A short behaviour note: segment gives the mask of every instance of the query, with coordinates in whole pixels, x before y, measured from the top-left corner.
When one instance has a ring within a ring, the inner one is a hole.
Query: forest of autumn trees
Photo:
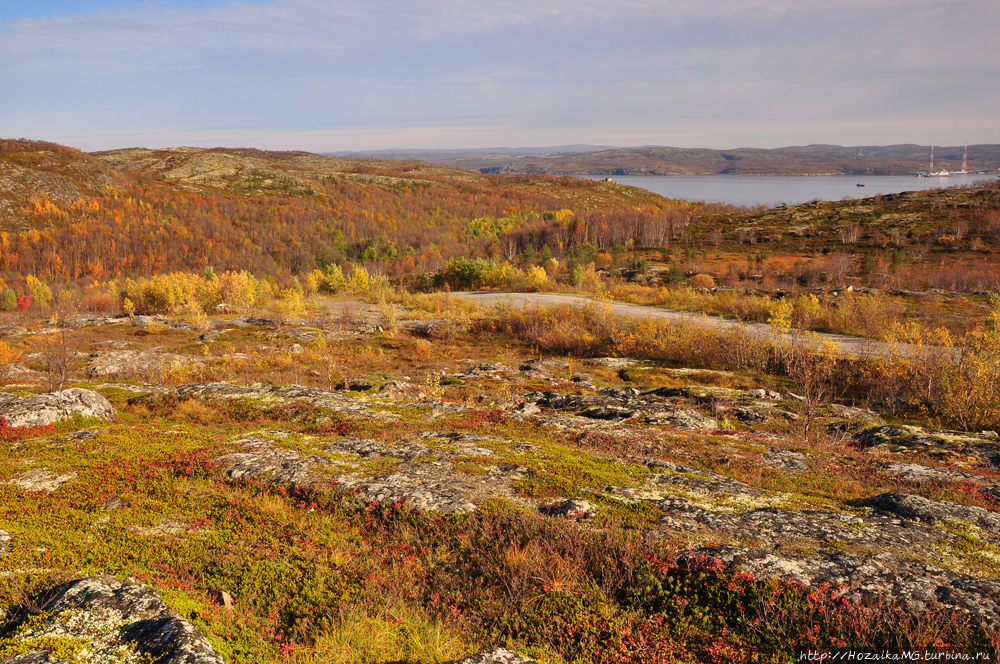
[[[556,257],[583,242],[604,250],[614,245],[665,246],[672,237],[683,237],[692,216],[705,207],[666,199],[634,206],[592,206],[586,211],[568,209],[563,190],[595,189],[599,183],[574,178],[478,176],[472,181],[423,174],[410,180],[405,169],[389,172],[383,169],[369,181],[342,177],[320,178],[309,194],[241,193],[219,188],[196,191],[129,173],[113,173],[124,185],[93,187],[93,195],[69,202],[52,201],[42,193],[31,198],[20,210],[30,229],[0,233],[0,268],[7,279],[32,275],[47,280],[62,281],[118,279],[180,270],[201,271],[206,267],[278,276],[300,274],[335,263],[351,262],[393,276],[436,270],[452,257],[469,256],[515,261],[530,245],[532,254],[546,246]],[[544,192],[529,184],[544,184]]]

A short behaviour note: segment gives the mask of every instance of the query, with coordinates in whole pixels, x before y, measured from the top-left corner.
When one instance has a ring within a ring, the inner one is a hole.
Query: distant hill
[[[513,148],[501,147],[466,149],[393,149],[353,152],[339,152],[325,153],[325,156],[353,158],[394,159],[413,159],[433,162],[444,159],[454,159],[484,155],[498,155],[514,157],[524,155],[554,155],[571,153],[592,152],[615,149],[613,146],[607,146],[583,144],[543,147],[529,147]]]
[[[589,180],[543,176],[500,177],[413,160],[339,158],[307,153],[215,148],[124,149],[88,154],[49,142],[0,139],[0,280],[31,276],[64,281],[117,278],[178,270],[251,270],[258,274],[291,275],[336,263],[359,263],[394,276],[435,270],[456,256],[499,256],[507,233],[531,233],[569,215],[642,215],[659,220],[698,209],[699,205],[666,199],[645,190]]]
[[[842,146],[818,144],[771,149],[745,148],[722,150],[653,146],[630,148],[599,148],[583,145],[512,149],[490,148],[475,150],[388,150],[350,155],[396,159],[416,159],[452,167],[489,173],[582,174],[607,175],[734,174],[795,175],[837,174],[870,175],[914,174],[928,168],[932,146],[910,144],[883,146]],[[968,145],[968,166],[970,170],[997,170],[1000,166],[1000,144]],[[960,169],[964,146],[935,146],[935,168]]]

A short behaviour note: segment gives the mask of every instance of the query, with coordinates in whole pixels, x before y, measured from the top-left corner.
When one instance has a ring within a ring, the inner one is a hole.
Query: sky
[[[623,146],[658,145],[717,148],[774,147],[820,143],[852,145],[1000,143],[1000,2],[993,0],[246,0],[184,2],[117,0],[0,0],[0,137],[45,139],[91,151],[125,147],[210,146],[300,149],[318,152],[404,148],[442,149],[590,144]]]

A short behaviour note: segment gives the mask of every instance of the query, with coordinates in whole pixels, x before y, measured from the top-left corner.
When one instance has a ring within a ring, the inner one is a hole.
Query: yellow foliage
[[[555,276],[559,270],[560,264],[558,260],[554,258],[550,258],[545,260],[542,266],[544,269],[548,277],[551,278]]]
[[[260,286],[258,281],[253,275],[246,271],[234,272],[228,271],[218,278],[218,297],[236,311],[243,313],[247,312],[257,303]]]
[[[537,289],[543,286],[548,280],[546,272],[543,268],[537,266],[533,266],[528,268],[526,275],[528,286],[533,289]]]
[[[136,313],[146,315],[170,313],[175,308],[193,301],[198,291],[200,277],[189,273],[178,272],[141,278],[137,281],[127,280],[121,292],[122,301],[127,298],[133,302]]]
[[[768,320],[773,332],[779,335],[784,334],[792,327],[792,316],[794,309],[794,304],[787,299],[781,299],[774,302],[771,308],[771,314]]]
[[[369,292],[370,280],[369,274],[365,268],[361,266],[355,266],[347,283],[347,289],[354,294],[365,294]]]
[[[524,278],[524,272],[506,262],[499,264],[492,264],[481,276],[482,285],[492,288],[510,288],[512,284]]]
[[[327,282],[326,274],[319,269],[315,269],[307,275],[304,280],[304,287],[306,294],[311,295],[319,291]]]
[[[4,340],[0,340],[0,364],[8,364],[17,361],[21,356],[21,351],[14,349]]]
[[[347,283],[339,264],[328,265],[324,280],[320,285],[321,288],[332,293],[337,293],[346,288]]]
[[[714,279],[712,276],[705,274],[696,274],[689,279],[691,287],[697,289],[714,288],[716,284]]]

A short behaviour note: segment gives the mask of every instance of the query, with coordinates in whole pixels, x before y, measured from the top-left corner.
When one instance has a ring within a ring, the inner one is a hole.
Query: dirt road
[[[609,305],[613,314],[630,317],[661,319],[676,323],[691,323],[721,328],[741,326],[750,332],[765,338],[778,338],[769,325],[760,323],[749,323],[696,313],[666,309],[650,306],[612,302]],[[554,305],[561,304],[578,305],[596,302],[593,298],[574,294],[542,293],[470,292],[456,292],[451,295],[470,299],[484,305],[506,302],[518,307],[537,304],[544,305]],[[888,353],[890,345],[865,338],[823,333],[817,333],[818,340],[828,340],[834,343],[844,355],[852,357],[864,357]]]

